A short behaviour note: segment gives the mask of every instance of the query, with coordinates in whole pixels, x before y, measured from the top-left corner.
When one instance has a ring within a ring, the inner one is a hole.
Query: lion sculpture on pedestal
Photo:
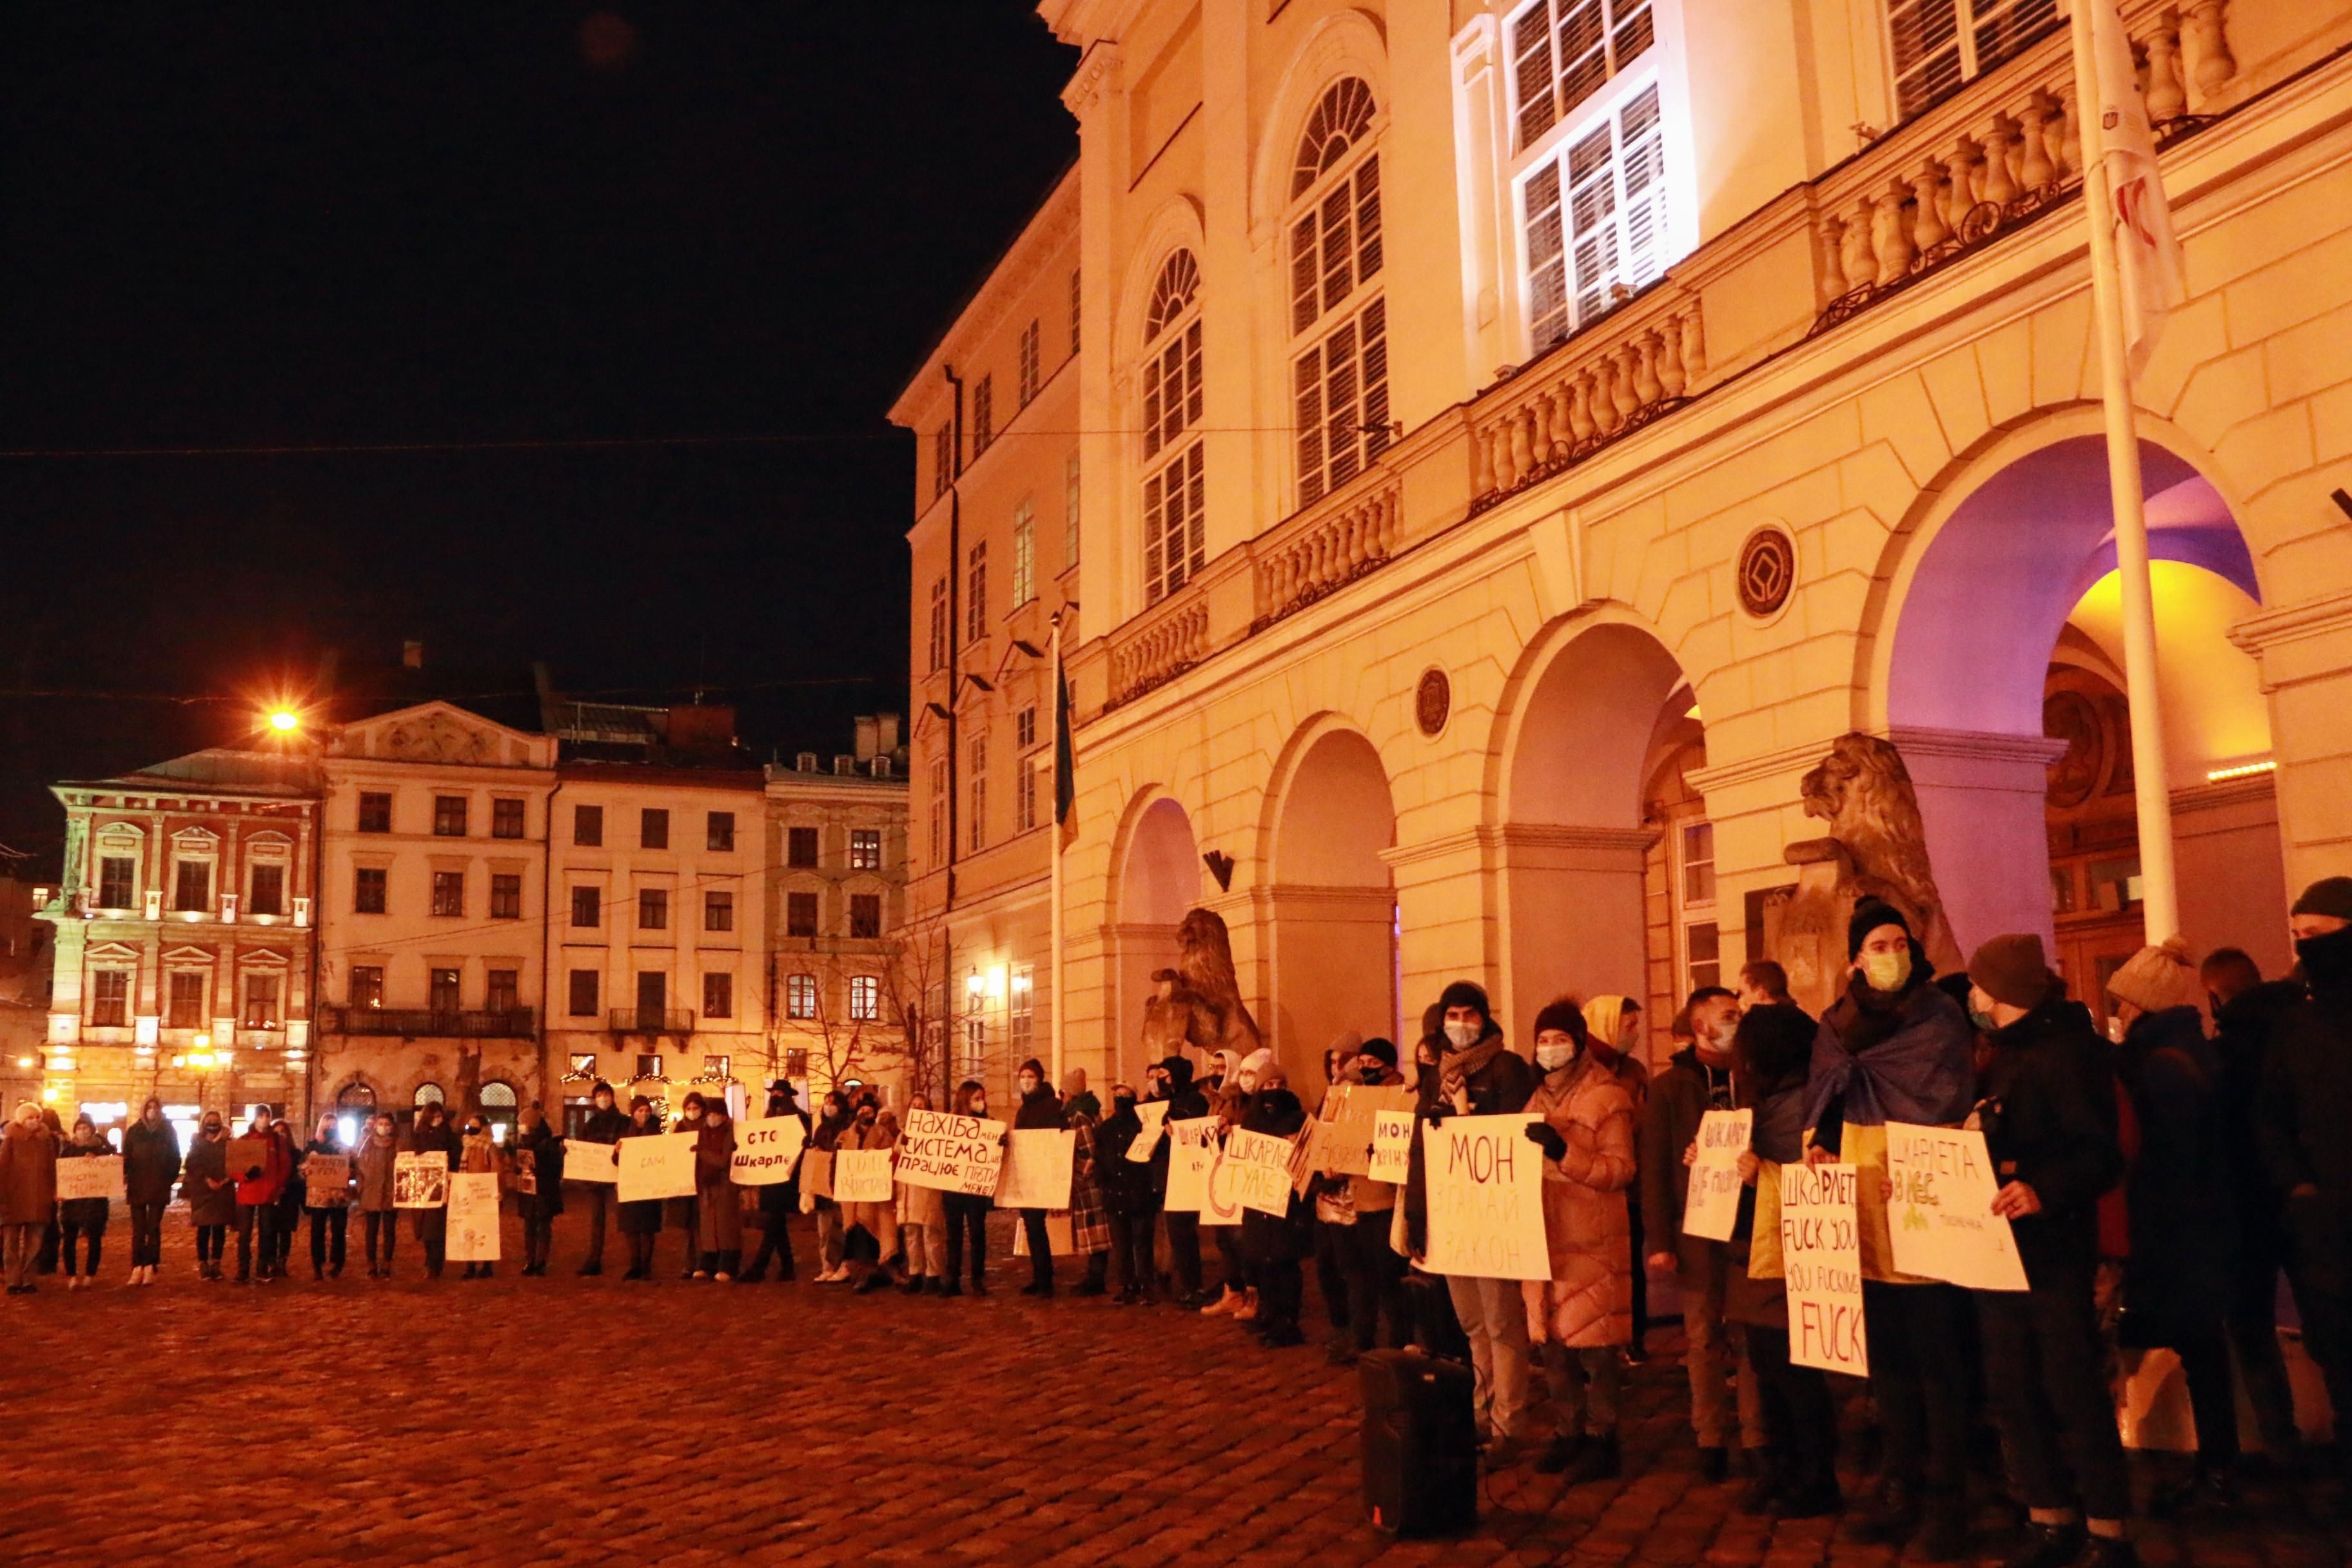
[[[1799,868],[1799,884],[1781,918],[1773,954],[1789,972],[1792,999],[1818,1016],[1843,992],[1850,965],[1845,952],[1845,926],[1857,901],[1872,895],[1901,910],[1937,973],[1955,971],[1964,963],[1932,871],[1916,790],[1897,748],[1886,740],[1853,731],[1836,740],[1829,756],[1802,778],[1801,792],[1804,812],[1829,824],[1829,837],[1789,845],[1783,855]]]
[[[1146,1003],[1142,1039],[1146,1060],[1158,1060],[1191,1048],[1205,1054],[1224,1048],[1244,1057],[1262,1047],[1263,1036],[1240,994],[1226,922],[1212,910],[1196,908],[1186,914],[1176,931],[1176,966],[1154,973],[1155,993]]]

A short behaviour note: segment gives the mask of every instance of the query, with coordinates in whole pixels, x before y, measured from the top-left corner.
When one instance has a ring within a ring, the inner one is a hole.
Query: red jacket
[[[264,1133],[268,1150],[268,1158],[257,1179],[247,1179],[243,1171],[235,1172],[237,1203],[242,1205],[259,1206],[276,1202],[282,1194],[291,1175],[292,1161],[287,1141],[273,1130]]]

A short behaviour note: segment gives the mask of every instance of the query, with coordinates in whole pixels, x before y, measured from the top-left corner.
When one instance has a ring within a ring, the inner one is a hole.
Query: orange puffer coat
[[[1636,1175],[1633,1098],[1615,1076],[1587,1054],[1573,1063],[1543,1078],[1525,1110],[1547,1121],[1568,1143],[1562,1159],[1545,1162],[1543,1194],[1551,1280],[1523,1284],[1531,1341],[1583,1349],[1624,1344],[1632,1341],[1632,1267],[1626,1190]]]

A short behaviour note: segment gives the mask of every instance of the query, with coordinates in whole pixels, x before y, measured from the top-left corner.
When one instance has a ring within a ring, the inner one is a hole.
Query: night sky
[[[975,280],[1075,153],[1076,132],[1056,94],[1076,63],[1021,0],[499,5],[236,6],[43,1],[12,9],[0,41],[0,840],[52,867],[62,818],[44,787],[251,736],[247,694],[307,686],[329,648],[347,671],[396,660],[403,638],[423,638],[429,667],[520,677],[543,658],[562,688],[651,702],[683,698],[697,682],[740,707],[748,743],[845,750],[850,715],[905,704],[912,443],[882,413]],[[20,456],[127,448],[589,441],[788,435],[775,443],[266,456]]]

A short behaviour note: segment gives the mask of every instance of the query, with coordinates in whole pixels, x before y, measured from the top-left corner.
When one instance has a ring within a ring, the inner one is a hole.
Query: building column
[[[1398,1027],[1394,931],[1396,896],[1390,887],[1273,885],[1255,889],[1255,917],[1270,938],[1271,960],[1265,1014],[1259,1021],[1297,1086],[1321,1083],[1322,1053],[1335,1037],[1350,1029],[1365,1038],[1392,1036]]]
[[[1493,931],[1501,912],[1494,897],[1486,845],[1478,831],[1473,830],[1381,851],[1392,874],[1400,925],[1401,1009],[1409,1038],[1398,1041],[1401,1058],[1409,1056],[1418,1037],[1421,1014],[1450,982],[1466,977],[1486,986],[1491,1001],[1496,998],[1500,973]]]
[[[2352,591],[2252,616],[2231,630],[2231,641],[2255,658],[2269,707],[2286,890],[2289,898],[2315,879],[2343,871],[2348,845],[2352,847]]]
[[[2055,952],[2046,811],[2049,766],[2065,754],[2065,742],[2046,737],[1895,726],[1887,735],[1901,753],[1918,798],[1929,858],[1949,924],[1962,954],[1997,934],[2034,931]]]
[[[1486,832],[1500,921],[1496,955],[1502,984],[1493,995],[1498,1013],[1517,1045],[1538,1010],[1561,994],[1643,994],[1645,984],[1644,856],[1657,836],[1654,829],[1507,823]]]

